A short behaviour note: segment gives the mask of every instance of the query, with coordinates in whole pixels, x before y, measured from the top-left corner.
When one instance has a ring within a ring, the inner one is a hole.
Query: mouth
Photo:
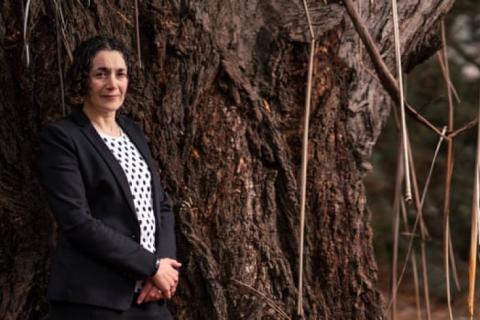
[[[100,97],[107,99],[112,99],[120,97],[119,95],[104,95]]]

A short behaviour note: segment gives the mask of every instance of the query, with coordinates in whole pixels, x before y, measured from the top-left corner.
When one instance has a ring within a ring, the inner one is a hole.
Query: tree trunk
[[[179,257],[183,264],[179,290],[171,305],[178,319],[282,319],[274,304],[293,319],[296,310],[299,245],[299,192],[301,149],[309,42],[308,29],[302,3],[288,0],[250,0],[166,1],[139,1],[140,44],[143,69],[137,69],[123,111],[142,125],[161,171],[161,177],[174,205],[177,222]],[[317,42],[309,139],[304,280],[305,319],[382,319],[384,314],[384,302],[376,286],[376,267],[362,175],[369,168],[368,159],[372,148],[390,111],[390,101],[376,78],[369,58],[340,2],[309,1]],[[26,38],[30,49],[30,64],[27,68],[22,32],[24,9],[18,0],[4,0],[0,6],[0,211],[0,269],[0,319],[41,319],[46,313],[44,290],[55,237],[55,227],[34,172],[36,136],[39,129],[63,113],[59,64],[63,72],[69,62],[69,53],[80,41],[97,33],[115,35],[136,49],[134,1],[117,0],[101,1],[31,1]],[[402,0],[399,4],[404,65],[409,70],[438,48],[437,24],[454,0]],[[389,1],[357,1],[359,12],[390,69],[394,70],[393,31]],[[62,5],[55,11],[55,2]]]

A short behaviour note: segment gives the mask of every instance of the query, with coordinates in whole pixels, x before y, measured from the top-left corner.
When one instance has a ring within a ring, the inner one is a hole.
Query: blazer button
[[[131,238],[134,239],[136,239],[136,235],[135,234],[131,234]]]

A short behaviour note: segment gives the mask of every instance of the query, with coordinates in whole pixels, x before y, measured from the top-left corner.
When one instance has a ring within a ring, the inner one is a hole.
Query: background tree
[[[480,7],[475,0],[457,0],[445,19],[447,47],[451,80],[460,99],[453,99],[455,107],[455,129],[459,128],[478,116],[478,93],[480,74],[479,62],[480,52]],[[454,310],[454,318],[466,316],[465,295],[468,288],[468,260],[470,237],[471,205],[477,133],[474,127],[456,136],[454,140],[455,148],[455,162],[451,187],[450,226],[454,256],[461,287],[458,291],[452,278],[451,291]],[[377,199],[370,202],[369,206],[373,213],[372,224],[375,236],[373,241],[381,276],[379,286],[385,289],[389,286],[392,257],[392,227],[393,213],[392,206],[395,183],[394,175],[398,148],[398,138],[393,118],[391,117],[375,146],[371,161],[374,168],[366,179],[367,199]],[[443,241],[442,209],[444,199],[446,160],[446,149],[443,145],[436,162],[429,190],[426,195],[423,213],[430,236],[426,242],[431,300],[434,319],[447,319],[446,291],[442,249]],[[441,129],[448,121],[448,100],[446,88],[436,53],[408,74],[407,85],[408,101],[414,105],[419,112]],[[408,125],[410,132],[415,133],[411,138],[419,183],[423,187],[434,151],[439,137],[429,129],[411,120]],[[413,278],[409,267],[400,288],[399,305],[399,314],[403,314],[407,320],[415,317],[415,301],[411,298],[414,294]],[[403,233],[400,237],[400,259],[404,258],[410,237]],[[411,227],[416,210],[411,210]],[[400,310],[400,301],[405,310]],[[404,230],[403,223],[399,229]]]
[[[5,0],[0,6],[0,123],[0,176],[1,290],[0,319],[40,319],[46,312],[43,296],[48,264],[55,236],[55,228],[34,172],[36,134],[40,128],[69,110],[62,105],[62,77],[73,48],[82,40],[97,33],[117,35],[133,48],[140,47],[142,67],[138,69],[123,111],[141,124],[150,140],[151,148],[173,202],[177,219],[179,256],[183,264],[179,291],[172,304],[178,319],[279,319],[279,315],[272,307],[272,302],[291,316],[295,313],[299,223],[298,178],[300,163],[304,95],[309,46],[306,19],[301,3],[283,0],[241,1],[139,1],[138,28],[141,39],[137,39],[134,1],[29,1],[28,11],[19,1]],[[374,73],[370,60],[340,2],[313,1],[309,3],[318,43],[315,60],[309,155],[304,305],[306,319],[381,319],[384,315],[382,298],[376,287],[377,269],[371,244],[372,236],[362,179],[372,148],[390,112],[390,101]],[[404,1],[399,2],[404,66],[407,70],[438,49],[438,23],[454,0]],[[358,1],[357,8],[389,68],[394,71],[393,36],[390,3],[378,1]],[[29,12],[25,38],[22,34],[25,12]],[[28,68],[24,37],[30,50]]]

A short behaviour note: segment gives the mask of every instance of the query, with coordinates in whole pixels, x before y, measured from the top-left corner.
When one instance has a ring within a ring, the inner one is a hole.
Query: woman
[[[72,109],[72,113],[48,126],[40,134],[39,176],[59,228],[58,240],[47,291],[47,298],[50,303],[50,319],[103,319],[172,319],[164,301],[174,296],[178,280],[178,269],[181,265],[175,258],[174,218],[161,184],[145,138],[140,128],[132,121],[118,113],[124,102],[129,80],[127,51],[121,42],[113,38],[98,36],[82,42],[75,51],[73,64],[67,75],[73,92],[77,92],[82,99],[81,105]]]

